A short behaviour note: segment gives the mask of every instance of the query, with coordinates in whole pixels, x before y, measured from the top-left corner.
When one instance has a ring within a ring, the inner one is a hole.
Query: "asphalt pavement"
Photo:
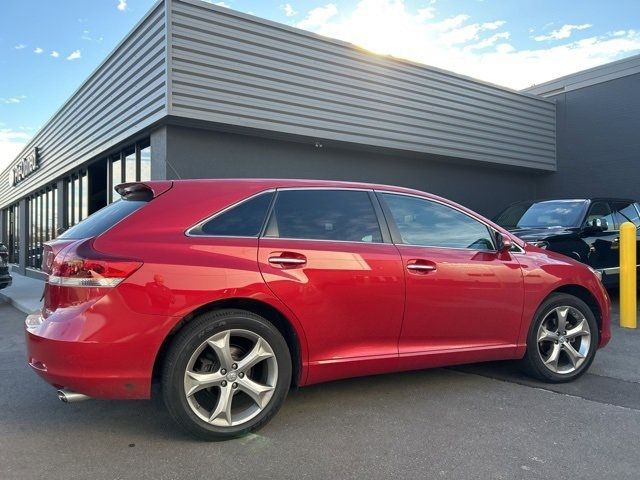
[[[0,479],[235,479],[377,479],[400,478],[477,479],[597,478],[634,479],[640,478],[640,369],[640,332],[615,329],[612,344],[597,354],[591,372],[565,390],[530,381],[506,362],[451,369],[438,369],[346,380],[318,385],[291,392],[281,412],[259,433],[228,442],[209,443],[193,440],[175,428],[159,401],[90,401],[69,405],[58,402],[54,389],[43,382],[26,365],[22,329],[24,314],[7,304],[0,304]]]

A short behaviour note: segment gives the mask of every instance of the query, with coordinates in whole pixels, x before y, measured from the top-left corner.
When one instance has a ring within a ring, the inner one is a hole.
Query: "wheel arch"
[[[600,306],[595,296],[586,288],[580,285],[574,284],[567,284],[556,288],[552,291],[542,300],[541,304],[551,295],[555,293],[565,293],[576,297],[585,302],[593,313],[597,323],[600,336],[602,336],[603,320],[603,314]]]
[[[153,379],[160,379],[162,365],[168,349],[176,334],[193,319],[204,313],[224,309],[238,309],[251,312],[264,318],[276,327],[285,339],[291,355],[293,372],[292,377],[292,386],[296,387],[302,384],[303,361],[302,356],[301,339],[292,323],[285,314],[269,303],[255,299],[238,297],[239,298],[229,298],[213,301],[201,306],[184,316],[169,332],[162,343],[155,358],[152,374]]]

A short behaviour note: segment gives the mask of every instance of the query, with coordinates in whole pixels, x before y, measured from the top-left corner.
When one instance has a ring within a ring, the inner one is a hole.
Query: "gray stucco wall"
[[[557,155],[558,169],[556,174],[542,176],[538,182],[539,195],[549,197],[615,196],[640,199],[640,73],[573,90],[551,97],[557,101]]]
[[[238,177],[305,178],[347,180],[399,185],[418,189],[441,195],[470,207],[487,216],[494,216],[506,205],[514,201],[535,196],[535,176],[529,171],[482,166],[461,162],[443,161],[424,155],[417,157],[404,157],[380,152],[355,150],[326,146],[318,149],[311,144],[176,126],[171,125],[166,129],[167,149],[167,174],[168,178],[231,178]]]

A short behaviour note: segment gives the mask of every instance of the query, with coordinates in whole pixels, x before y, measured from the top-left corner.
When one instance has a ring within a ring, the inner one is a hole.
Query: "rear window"
[[[80,239],[92,237],[102,234],[121,220],[143,207],[148,202],[140,200],[122,200],[111,204],[99,210],[78,224],[69,229],[57,238],[68,239]]]

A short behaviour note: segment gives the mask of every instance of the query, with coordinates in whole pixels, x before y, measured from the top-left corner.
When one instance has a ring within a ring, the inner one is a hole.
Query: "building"
[[[0,177],[0,241],[8,245],[16,271],[38,277],[42,243],[112,201],[113,186],[124,181],[213,177],[287,177],[354,180],[402,185],[441,194],[493,216],[509,202],[537,196],[539,183],[552,192],[555,176],[571,170],[557,167],[556,148],[557,99],[532,92],[519,92],[435,68],[364,51],[352,45],[206,3],[200,0],[160,0],[35,136]]]
[[[537,185],[538,196],[551,197],[565,197],[606,196],[640,199],[640,55],[634,56],[560,78],[528,89],[525,91],[553,100],[557,110],[557,170],[551,174],[541,176]]]

